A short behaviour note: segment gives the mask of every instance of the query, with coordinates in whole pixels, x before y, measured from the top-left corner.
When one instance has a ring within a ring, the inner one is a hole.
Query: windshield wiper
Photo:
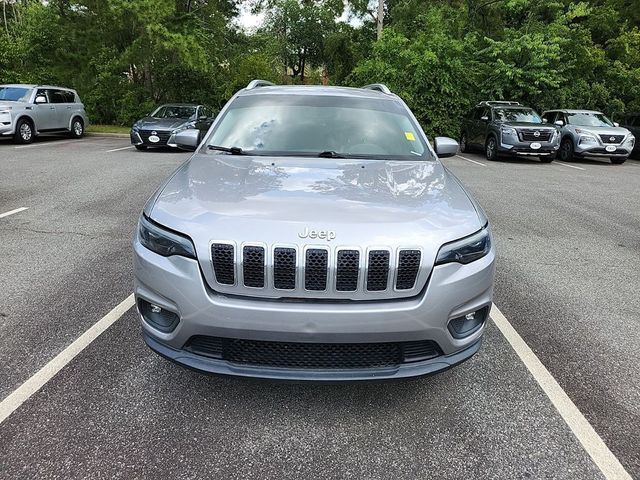
[[[228,147],[212,145],[209,145],[207,149],[212,150],[222,151],[228,153],[232,155],[246,155],[246,153],[239,147]]]
[[[346,158],[345,156],[331,150],[327,150],[321,152],[317,155],[318,157],[329,158]]]

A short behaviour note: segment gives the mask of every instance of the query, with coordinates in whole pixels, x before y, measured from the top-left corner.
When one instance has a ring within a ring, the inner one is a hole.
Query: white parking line
[[[478,161],[464,157],[460,155],[454,155],[459,158],[475,164],[480,165],[486,167],[487,165]]]
[[[118,148],[113,149],[109,150],[106,150],[107,153],[129,149],[133,148],[133,145],[127,145],[129,146]]]
[[[69,143],[74,143],[86,141],[82,139],[73,139],[75,140],[57,141],[53,141],[37,143],[13,147],[16,149],[34,148],[38,147],[49,146],[61,145]]]
[[[584,168],[572,165],[567,164],[556,160],[554,163],[560,165],[571,168],[579,170],[587,170]]]
[[[28,209],[28,207],[21,207],[16,209],[0,214],[0,218],[2,218],[21,212]]]
[[[599,469],[607,479],[631,479],[630,475],[600,437],[555,379],[494,303],[491,312],[491,317],[493,321],[550,400]]]
[[[127,311],[134,305],[134,296],[132,294],[91,327],[19,387],[0,402],[0,424],[19,407],[33,395],[101,334],[114,323]]]

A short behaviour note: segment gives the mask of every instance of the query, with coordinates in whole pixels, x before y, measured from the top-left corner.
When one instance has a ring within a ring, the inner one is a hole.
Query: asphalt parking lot
[[[494,322],[489,323],[482,350],[467,363],[431,378],[399,383],[334,385],[283,384],[204,376],[168,363],[144,347],[134,308],[129,308],[107,329],[0,423],[0,478],[368,478],[524,478],[583,479],[606,478],[589,453],[593,437],[574,433],[530,367]],[[619,167],[600,161],[542,164],[534,160],[487,162],[480,155],[468,154],[443,161],[479,199],[491,219],[499,253],[495,304],[577,408],[632,478],[640,477],[640,164],[632,159]],[[136,152],[123,138],[91,137],[80,140],[48,139],[23,147],[0,141],[0,402],[9,396],[132,293],[131,240],[139,212],[152,191],[190,154],[167,151]]]

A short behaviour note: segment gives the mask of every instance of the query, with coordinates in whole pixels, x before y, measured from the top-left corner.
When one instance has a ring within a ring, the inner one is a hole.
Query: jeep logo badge
[[[336,238],[336,234],[335,231],[329,230],[311,230],[307,227],[305,227],[304,231],[298,233],[298,236],[303,239],[305,238],[316,239],[324,239],[330,241]]]

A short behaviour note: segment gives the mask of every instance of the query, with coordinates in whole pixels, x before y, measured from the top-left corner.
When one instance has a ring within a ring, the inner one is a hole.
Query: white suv
[[[75,90],[53,86],[27,85],[14,84],[16,85],[0,85],[0,136],[13,136],[15,143],[29,143],[33,141],[34,137],[42,133],[66,133],[76,138],[82,137],[89,122],[84,106]]]

